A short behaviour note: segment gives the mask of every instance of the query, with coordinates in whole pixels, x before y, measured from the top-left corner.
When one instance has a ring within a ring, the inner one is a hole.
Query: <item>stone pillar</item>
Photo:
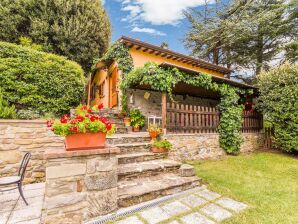
[[[45,200],[43,212],[44,223],[48,224],[71,223],[81,223],[95,217],[107,214],[117,209],[117,169],[118,161],[115,154],[119,153],[119,148],[112,147],[108,147],[103,149],[72,151],[66,151],[62,148],[58,150],[52,150],[46,151],[44,156],[46,160],[46,179]]]

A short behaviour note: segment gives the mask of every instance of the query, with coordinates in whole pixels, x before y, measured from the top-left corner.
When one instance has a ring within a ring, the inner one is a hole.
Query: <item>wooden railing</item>
[[[173,103],[167,103],[166,127],[168,132],[177,133],[216,133],[219,124],[220,118],[220,114],[216,107],[204,106],[199,106],[183,104]],[[248,133],[253,132],[258,132],[262,127],[262,117],[259,113],[255,112],[249,112],[245,111],[243,114],[244,121],[242,127],[242,132]]]
[[[242,128],[242,132],[246,133],[259,132],[263,127],[263,121],[262,116],[260,113],[256,112],[243,111],[243,119]]]
[[[219,124],[220,115],[216,108],[214,107],[187,105],[175,103],[167,103],[167,131],[171,132],[180,133],[215,133],[216,129]]]

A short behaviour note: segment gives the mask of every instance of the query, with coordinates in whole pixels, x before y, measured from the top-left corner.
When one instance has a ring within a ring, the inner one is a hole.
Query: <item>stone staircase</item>
[[[155,154],[150,151],[150,138],[147,133],[143,132],[137,133],[117,134],[107,139],[108,144],[110,144],[119,147],[121,152],[118,156],[118,203],[119,207],[126,207],[160,197],[180,192],[201,185],[201,179],[192,175],[181,175],[181,163],[173,160],[168,160],[166,154]],[[192,173],[194,169],[190,168],[190,173]]]
[[[107,138],[107,144],[119,147],[121,152],[118,156],[118,207],[126,207],[160,197],[180,192],[201,185],[201,179],[193,175],[194,172],[192,167],[188,167],[188,174],[182,171],[180,168],[182,164],[176,161],[168,160],[166,154],[161,154],[151,153],[150,138],[147,132],[132,133],[128,133],[128,130],[125,126],[123,120],[114,115],[119,113],[117,110],[105,109],[100,112],[110,119],[112,123],[117,124],[117,131],[115,135]],[[190,175],[188,175],[190,170]]]

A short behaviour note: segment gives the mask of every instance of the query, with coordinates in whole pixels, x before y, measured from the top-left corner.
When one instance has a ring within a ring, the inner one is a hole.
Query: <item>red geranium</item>
[[[106,123],[106,128],[108,131],[111,130],[112,126],[112,124],[110,123]]]
[[[90,117],[91,122],[95,122],[93,121],[98,120],[98,117],[94,115]]]
[[[60,120],[61,123],[67,123],[67,118],[66,117],[62,117]]]
[[[72,132],[76,132],[74,133],[78,132],[78,128],[76,126],[72,126],[68,129]]]
[[[84,121],[84,117],[80,116],[77,116],[76,119],[77,121],[82,122]]]
[[[103,103],[101,103],[96,107],[100,110],[103,109]]]

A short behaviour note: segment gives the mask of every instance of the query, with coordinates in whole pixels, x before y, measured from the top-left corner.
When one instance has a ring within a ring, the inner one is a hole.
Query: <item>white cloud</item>
[[[105,0],[100,0],[102,1],[102,5],[105,5]]]
[[[148,34],[161,36],[165,36],[166,34],[162,32],[152,28],[144,28],[134,27],[132,30],[132,32],[149,33]]]
[[[205,4],[205,0],[123,0],[122,3],[122,11],[129,11],[129,15],[123,20],[130,21],[135,21],[136,19],[156,25],[168,25],[166,24],[174,25],[184,18],[183,11],[189,8],[196,7]],[[215,0],[208,0],[207,3],[214,3]]]

